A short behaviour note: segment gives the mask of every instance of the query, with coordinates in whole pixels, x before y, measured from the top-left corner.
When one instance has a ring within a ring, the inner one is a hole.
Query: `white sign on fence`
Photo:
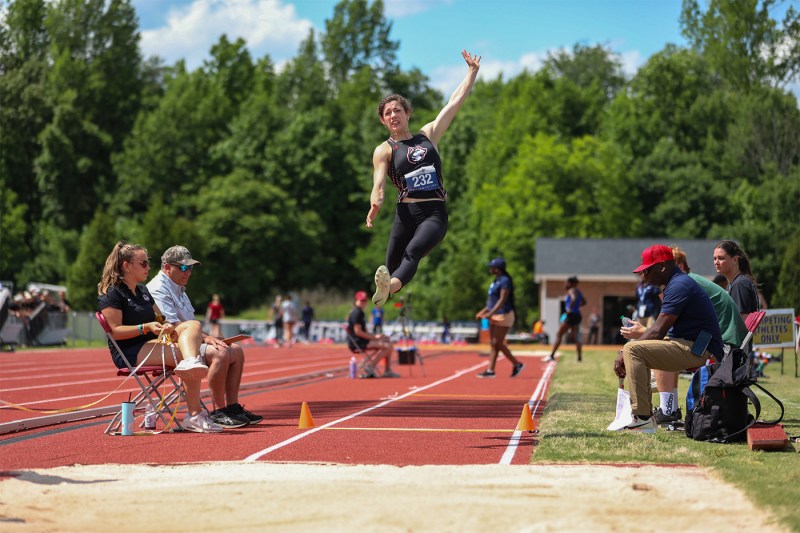
[[[794,348],[796,344],[794,321],[795,323],[795,313],[794,309],[766,309],[764,317],[755,332],[753,338],[753,344],[755,349],[768,348]]]

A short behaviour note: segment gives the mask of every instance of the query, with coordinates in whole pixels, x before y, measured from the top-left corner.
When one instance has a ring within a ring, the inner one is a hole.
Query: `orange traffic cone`
[[[535,427],[529,405],[525,402],[516,430],[524,431],[525,430],[530,431],[534,431]]]
[[[302,404],[300,417],[298,427],[298,429],[304,429],[316,427],[309,408],[307,402],[303,402]]]

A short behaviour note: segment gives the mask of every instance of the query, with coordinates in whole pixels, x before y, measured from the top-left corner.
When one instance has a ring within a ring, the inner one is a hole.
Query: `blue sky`
[[[391,38],[400,43],[398,58],[403,69],[417,67],[430,78],[432,85],[449,94],[466,72],[460,50],[465,48],[482,56],[481,77],[514,76],[524,69],[537,70],[549,51],[572,47],[576,42],[586,45],[603,44],[621,56],[625,70],[629,75],[668,43],[686,44],[679,31],[681,0],[385,0],[385,17],[392,22]],[[147,55],[160,55],[169,65],[183,57],[190,68],[198,67],[223,32],[230,38],[243,37],[255,58],[268,54],[278,66],[292,58],[310,29],[324,32],[324,21],[332,16],[337,0],[132,0],[140,19],[143,52]]]

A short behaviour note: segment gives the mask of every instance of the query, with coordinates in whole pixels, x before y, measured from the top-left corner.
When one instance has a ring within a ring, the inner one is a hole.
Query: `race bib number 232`
[[[415,170],[405,175],[406,184],[409,192],[434,190],[439,187],[438,178],[435,167],[432,165],[428,165]]]

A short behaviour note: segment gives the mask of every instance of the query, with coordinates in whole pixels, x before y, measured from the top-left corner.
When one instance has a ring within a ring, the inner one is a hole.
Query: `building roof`
[[[686,253],[688,263],[692,272],[711,278],[716,274],[712,263],[713,248],[720,240],[674,239],[659,237],[642,239],[591,239],[569,238],[538,238],[536,242],[535,281],[539,283],[551,279],[565,279],[572,275],[589,280],[630,280],[634,275],[631,271],[641,263],[641,251],[654,244],[677,245]]]

